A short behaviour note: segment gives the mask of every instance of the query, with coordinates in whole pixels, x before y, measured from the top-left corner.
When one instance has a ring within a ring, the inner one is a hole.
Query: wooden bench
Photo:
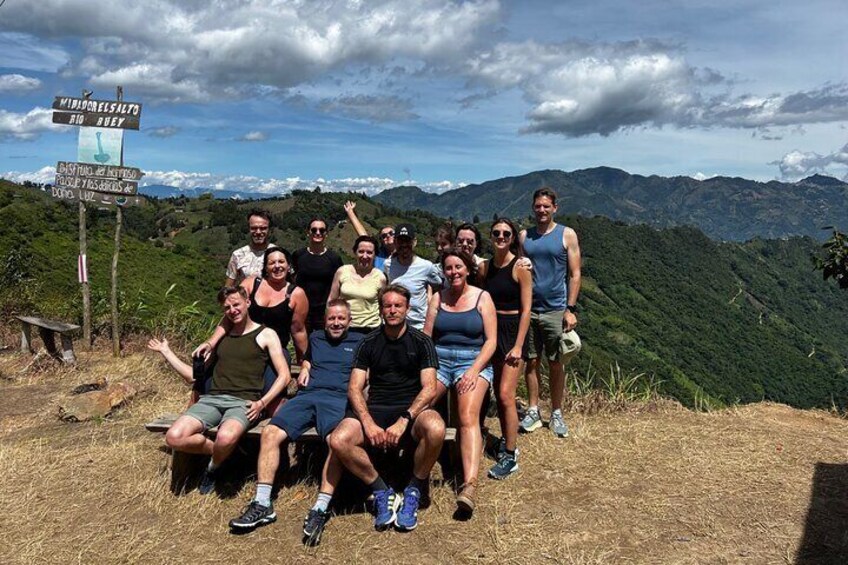
[[[32,326],[36,327],[48,353],[53,357],[69,364],[76,364],[76,359],[73,349],[73,341],[70,334],[78,330],[80,326],[37,317],[15,316],[22,323],[21,351],[27,353],[35,353],[32,344]],[[60,335],[62,348],[61,354],[56,348],[55,337],[56,332]]]
[[[199,473],[201,469],[202,457],[174,450],[170,450],[172,454],[171,473],[171,491],[178,494],[183,491],[188,481]],[[144,425],[148,432],[165,434],[180,415],[171,413],[159,417]],[[322,444],[322,439],[314,427],[301,434],[296,443],[301,444]],[[257,440],[261,437],[262,431],[269,423],[270,417],[263,420],[246,432],[243,440]],[[446,428],[445,443],[455,444],[457,434],[455,428]],[[212,439],[216,436],[218,428],[214,427],[206,431],[206,435]]]

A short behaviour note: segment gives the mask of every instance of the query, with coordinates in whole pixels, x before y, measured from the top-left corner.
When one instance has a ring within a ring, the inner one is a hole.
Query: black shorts
[[[395,424],[401,416],[408,411],[409,405],[401,406],[368,406],[369,413],[377,426],[386,429]],[[412,433],[412,422],[410,422],[399,442],[399,445],[407,444],[413,442]],[[349,406],[344,417],[358,419],[357,416]]]
[[[501,360],[505,359],[507,353],[514,347],[518,333],[520,314],[503,314],[497,313],[497,342],[494,357]],[[529,330],[522,347],[522,359],[527,360],[529,348]]]

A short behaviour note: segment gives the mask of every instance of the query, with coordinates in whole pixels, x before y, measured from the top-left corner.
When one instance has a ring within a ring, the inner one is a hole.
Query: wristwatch
[[[576,314],[578,311],[578,307],[575,303],[574,305],[568,305],[566,306],[566,310],[572,313]]]

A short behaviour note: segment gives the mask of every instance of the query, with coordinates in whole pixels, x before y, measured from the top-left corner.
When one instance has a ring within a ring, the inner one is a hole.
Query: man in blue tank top
[[[568,437],[568,428],[563,419],[561,411],[565,380],[563,363],[560,354],[560,344],[564,332],[572,332],[577,325],[576,306],[581,283],[581,262],[578,238],[573,229],[555,222],[554,217],[557,211],[556,194],[551,188],[541,188],[533,194],[533,209],[537,226],[520,232],[520,240],[525,254],[533,263],[533,296],[526,377],[530,407],[520,425],[522,431],[526,433],[534,431],[542,426],[538,405],[539,395],[538,366],[543,352],[549,363],[552,413],[549,428],[558,437]]]

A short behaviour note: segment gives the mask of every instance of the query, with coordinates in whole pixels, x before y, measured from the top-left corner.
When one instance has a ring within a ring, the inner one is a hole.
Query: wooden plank
[[[137,194],[138,188],[138,182],[132,181],[82,176],[72,176],[57,173],[55,179],[53,186],[62,188],[91,191],[97,192],[131,196]]]
[[[52,122],[58,124],[91,127],[98,127],[116,129],[123,129],[140,130],[140,119],[136,116],[120,116],[111,114],[89,113],[59,112],[53,112],[52,117]]]
[[[52,320],[37,317],[19,316],[15,316],[18,320],[24,323],[33,325],[60,333],[78,330],[80,326]]]
[[[58,161],[56,169],[57,174],[73,176],[105,178],[110,179],[119,179],[127,181],[138,181],[144,174],[140,169],[132,167],[120,166],[114,166],[74,162]]]
[[[72,112],[81,112],[107,114],[140,117],[142,107],[141,103],[130,102],[114,100],[97,100],[78,97],[56,96],[51,109]]]
[[[180,415],[171,413],[159,417],[145,424],[145,429],[154,433],[166,433]],[[262,431],[271,419],[269,418],[261,421],[246,433],[246,437],[257,437],[261,436]],[[312,428],[304,433],[298,441],[320,441],[316,428]],[[456,428],[446,428],[445,442],[454,442],[456,439]],[[217,426],[207,431],[207,435],[211,437],[215,437],[217,430]]]
[[[139,197],[135,195],[130,195],[114,194],[77,189],[58,187],[60,186],[51,186],[51,195],[55,198],[67,201],[77,201],[95,206],[133,206],[140,205],[143,200]]]

